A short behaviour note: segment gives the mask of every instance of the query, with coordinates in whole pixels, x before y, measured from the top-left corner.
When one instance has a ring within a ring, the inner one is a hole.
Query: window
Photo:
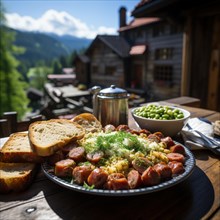
[[[155,54],[155,59],[158,60],[165,60],[172,59],[173,55],[173,48],[159,48],[161,49],[156,49]]]
[[[154,69],[154,80],[157,84],[162,86],[163,85],[169,86],[171,87],[173,83],[173,67],[170,65],[156,65]]]
[[[114,75],[114,74],[116,70],[116,68],[112,66],[106,66],[105,70],[105,74],[108,75]]]

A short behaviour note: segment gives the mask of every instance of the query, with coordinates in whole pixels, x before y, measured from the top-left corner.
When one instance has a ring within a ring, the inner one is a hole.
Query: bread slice
[[[80,139],[85,135],[85,131],[83,127],[76,123],[66,119],[50,119],[52,120],[42,121],[38,121],[33,123],[29,126],[28,133],[31,144],[36,153],[40,156],[50,156],[70,142],[75,140]]]
[[[85,132],[88,133],[100,132],[102,130],[102,126],[101,124],[93,114],[88,113],[84,113],[80,114],[76,116],[72,119],[70,120],[79,124],[83,127],[85,128]]]
[[[0,162],[0,193],[7,193],[11,191],[15,191],[17,192],[25,190],[31,183],[33,179],[37,165],[33,163],[4,163]]]
[[[38,163],[43,162],[43,158],[37,155],[33,150],[31,146],[29,140],[28,135],[27,133],[23,133],[19,132],[11,135],[4,145],[0,151],[0,160],[1,162],[18,163],[29,162]]]

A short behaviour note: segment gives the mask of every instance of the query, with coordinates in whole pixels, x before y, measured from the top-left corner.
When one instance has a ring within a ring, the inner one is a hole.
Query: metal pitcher
[[[94,86],[91,90],[91,91],[93,95],[93,113],[96,117],[101,123],[103,127],[108,124],[113,124],[111,125],[117,126],[121,124],[127,124],[128,122],[128,94],[126,90],[119,88],[114,85],[112,85],[108,88],[102,89],[102,91],[100,86]]]

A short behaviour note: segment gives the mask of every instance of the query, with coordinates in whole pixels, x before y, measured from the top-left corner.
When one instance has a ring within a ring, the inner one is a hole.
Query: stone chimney
[[[126,25],[126,11],[127,11],[125,7],[121,7],[119,10],[119,27],[127,26]]]

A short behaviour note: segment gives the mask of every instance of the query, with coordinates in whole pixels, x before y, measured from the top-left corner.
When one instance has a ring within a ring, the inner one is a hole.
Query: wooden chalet
[[[175,24],[183,30],[182,66],[181,83],[181,95],[196,97],[201,100],[201,106],[209,109],[220,110],[220,1],[216,0],[203,0],[197,1],[183,0],[185,1],[177,0],[172,0],[168,1],[164,0],[142,0],[136,7],[132,13],[132,14],[136,19],[154,17],[164,18],[171,24]]]
[[[108,86],[114,84],[120,87],[124,87],[125,85],[126,61],[129,54],[130,45],[128,43],[124,38],[116,35],[98,35],[91,44],[89,48],[87,49],[86,54],[90,59],[90,65],[91,83],[92,85],[97,84],[103,86]]]
[[[134,18],[129,24],[120,27],[119,32],[120,36],[122,36],[129,42],[131,46],[129,54],[130,66],[128,74],[130,77],[128,86],[132,88],[141,89],[145,90],[149,98],[154,100],[161,99],[165,99],[180,96],[181,74],[182,44],[182,30],[176,24],[171,24],[162,18],[154,17],[148,18]]]

